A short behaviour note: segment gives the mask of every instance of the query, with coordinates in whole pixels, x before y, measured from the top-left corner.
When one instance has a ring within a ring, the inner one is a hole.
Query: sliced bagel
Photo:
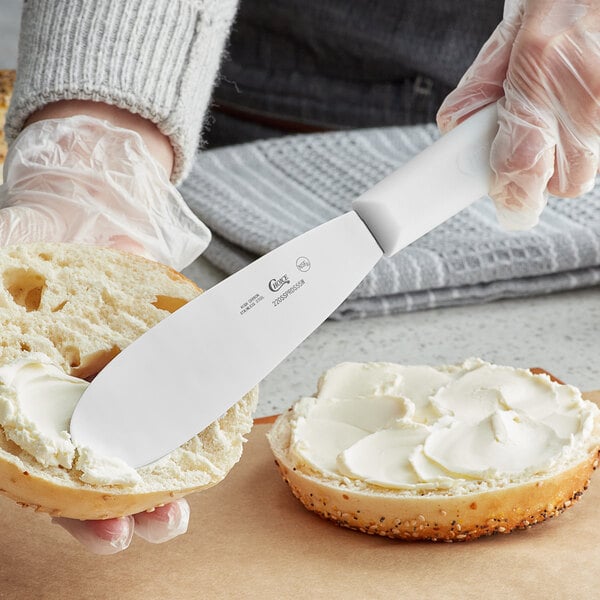
[[[110,249],[82,245],[41,243],[0,248],[0,367],[41,354],[67,374],[80,378],[91,378],[125,347],[148,329],[201,292],[193,282],[162,264]],[[0,492],[23,504],[52,515],[83,519],[102,519],[136,513],[176,499],[196,490],[207,488],[221,481],[241,456],[245,436],[251,428],[258,395],[256,388],[246,395],[223,416],[194,438],[158,462],[138,470],[141,481],[127,485],[96,485],[83,482],[77,468],[41,464],[35,457],[15,443],[0,424]],[[0,386],[0,406],[4,395],[10,392],[10,386]]]
[[[409,367],[387,363],[344,363],[328,371],[320,380],[315,397],[301,399],[277,419],[268,435],[278,470],[295,495],[308,510],[340,525],[366,533],[408,540],[461,541],[525,528],[555,516],[572,506],[588,487],[593,470],[597,468],[600,445],[600,411],[573,387],[552,382],[547,375],[499,366],[472,359],[462,365],[447,367]]]

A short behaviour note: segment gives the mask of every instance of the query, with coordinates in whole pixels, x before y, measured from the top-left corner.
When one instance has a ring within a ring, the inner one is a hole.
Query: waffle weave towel
[[[190,175],[180,189],[191,207],[213,232],[213,240],[204,255],[207,259],[227,273],[233,273],[261,255],[309,229],[350,209],[352,200],[436,139],[439,133],[433,124],[283,137],[208,151],[198,155]],[[390,259],[382,259],[346,302],[334,313],[333,318],[351,318],[486,301],[509,297],[534,295],[600,284],[600,185],[582,198],[571,200],[551,198],[538,226],[527,232],[506,232],[499,227],[491,199],[483,198]]]

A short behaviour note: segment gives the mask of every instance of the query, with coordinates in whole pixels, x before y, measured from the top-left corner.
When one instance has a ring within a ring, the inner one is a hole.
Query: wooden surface
[[[52,525],[49,519],[0,497],[0,599],[18,600],[112,599],[117,600],[274,598],[443,599],[550,599],[598,598],[600,575],[600,481],[597,475],[580,501],[558,518],[523,531],[460,544],[411,543],[370,536],[336,527],[303,509],[277,474],[265,436],[270,425],[255,425],[241,461],[220,485],[191,497],[192,515],[189,534],[163,545],[152,545],[135,538],[130,549],[119,555],[103,557],[88,554],[58,526]],[[587,396],[600,402],[600,391]]]

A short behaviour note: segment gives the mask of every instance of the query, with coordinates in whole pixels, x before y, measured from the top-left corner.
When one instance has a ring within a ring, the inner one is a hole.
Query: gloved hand
[[[196,258],[206,246],[210,238],[209,230],[194,216],[168,178],[164,168],[151,156],[139,134],[131,130],[117,127],[106,121],[86,116],[38,121],[26,127],[12,145],[4,166],[4,183],[0,190],[0,245],[39,241],[74,242],[109,246],[144,255],[180,270]],[[112,554],[128,548],[134,532],[150,542],[160,543],[187,531],[190,512],[188,502],[182,499],[147,512],[123,518],[98,521],[81,521],[63,518],[53,519],[91,551],[100,554]]]
[[[493,177],[490,193],[495,202],[500,222],[508,229],[528,229],[536,224],[546,202],[546,191],[561,197],[576,197],[592,189],[599,164],[600,128],[600,2],[592,0],[506,0],[503,20],[481,50],[475,61],[462,78],[458,86],[444,101],[437,115],[438,126],[444,133],[483,107],[498,100],[499,130],[492,146],[491,159]]]
[[[119,518],[94,521],[82,521],[64,518],[53,518],[53,522],[61,526],[93,553],[105,555],[112,554],[125,550],[129,545],[134,533],[146,540],[153,543],[162,543],[186,532],[190,515],[190,506],[184,498],[157,508],[152,511]]]
[[[170,181],[165,171],[150,154],[138,133],[89,116],[79,115],[61,119],[42,120],[27,126],[10,147],[4,166],[4,183],[0,188],[0,245],[39,241],[70,242],[116,247],[149,257],[179,270],[191,263],[206,247],[210,239],[210,232],[194,215]]]

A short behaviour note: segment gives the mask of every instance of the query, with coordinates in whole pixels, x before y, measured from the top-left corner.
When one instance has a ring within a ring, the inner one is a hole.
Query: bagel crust
[[[462,496],[427,496],[411,498],[392,498],[345,491],[310,477],[285,463],[285,459],[277,455],[275,463],[282,477],[293,493],[307,509],[340,526],[369,534],[401,539],[451,542],[466,541],[499,533],[509,533],[516,529],[528,529],[533,525],[554,517],[573,505],[588,487],[591,475],[598,465],[598,451],[585,462],[558,476],[500,490]]]
[[[24,507],[29,507],[38,512],[47,513],[54,517],[65,517],[79,519],[103,519],[123,516],[138,513],[180,498],[193,491],[193,489],[170,492],[165,491],[139,494],[110,493],[105,490],[83,489],[75,487],[59,487],[54,481],[40,477],[25,470],[21,470],[18,465],[4,460],[0,460],[0,492]]]

